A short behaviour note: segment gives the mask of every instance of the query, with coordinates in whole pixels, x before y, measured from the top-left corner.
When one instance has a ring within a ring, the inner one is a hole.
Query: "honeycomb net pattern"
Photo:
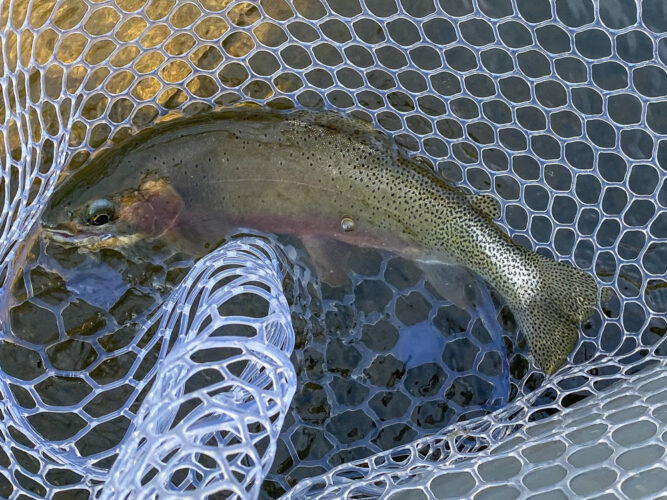
[[[160,371],[134,420],[135,430],[125,442],[104,486],[102,498],[163,497],[195,489],[200,496],[216,493],[245,497],[258,495],[261,482],[272,463],[277,438],[295,389],[296,375],[289,359],[294,339],[288,305],[282,292],[282,273],[278,258],[268,245],[260,240],[235,240],[200,261],[172,294],[164,306],[157,338],[177,334],[177,338],[162,364],[164,368]],[[262,317],[230,315],[224,305],[250,293],[265,303],[266,315]],[[196,383],[197,379],[208,377],[207,384]]]
[[[634,376],[545,420],[528,423],[503,441],[476,453],[458,454],[457,459],[422,462],[409,460],[405,455],[391,467],[376,458],[371,468],[357,465],[356,470],[338,471],[333,476],[332,483],[324,490],[314,487],[308,480],[293,489],[286,498],[348,498],[354,494],[375,497],[422,499],[487,498],[548,498],[561,499],[586,497],[621,498],[658,498],[667,488],[667,472],[665,468],[665,426],[667,406],[666,365],[664,359]],[[452,443],[474,427],[457,428],[447,436]],[[487,419],[485,426],[504,424],[502,419]]]
[[[242,498],[258,495],[262,479],[270,468],[275,451],[276,442],[296,387],[296,374],[289,358],[294,342],[289,306],[283,293],[283,268],[279,258],[265,240],[246,238],[227,243],[197,263],[159,309],[150,314],[134,337],[140,340],[113,354],[134,360],[112,383],[96,377],[94,368],[78,379],[63,370],[43,370],[19,393],[16,388],[27,373],[17,366],[26,358],[18,354],[14,365],[2,375],[2,392],[12,398],[3,405],[3,445],[3,459],[13,461],[3,464],[3,498],[27,491],[47,498],[88,496],[102,492],[102,498],[136,498],[138,493],[163,497],[193,490],[206,494],[224,493]],[[57,389],[68,393],[72,403],[65,408]],[[26,405],[26,397],[40,402],[41,407]],[[7,480],[17,480],[15,494],[8,487]],[[106,378],[114,378],[114,370],[107,367]],[[114,454],[113,467],[103,461]],[[40,461],[38,469],[22,468]],[[82,482],[90,484],[85,490],[75,487]],[[95,369],[104,371],[104,360]],[[118,399],[125,404],[116,408]],[[112,397],[118,391],[123,397]],[[140,409],[128,408],[132,403]]]
[[[62,169],[84,166],[93,152],[163,119],[248,102],[280,110],[295,107],[338,110],[368,121],[391,134],[410,155],[426,159],[445,177],[465,189],[493,194],[502,204],[502,224],[517,242],[592,272],[615,293],[612,301],[583,328],[581,340],[571,358],[573,365],[543,381],[532,367],[510,377],[515,399],[493,393],[474,407],[446,413],[428,430],[412,425],[391,437],[399,447],[369,458],[338,456],[339,463],[362,459],[327,472],[335,463],[331,455],[310,457],[302,477],[324,473],[316,479],[302,479],[291,495],[326,495],[325,491],[381,495],[406,484],[423,486],[446,467],[467,467],[459,461],[481,459],[510,435],[527,436],[528,423],[558,414],[584,397],[609,398],[604,389],[614,382],[626,380],[665,354],[660,342],[667,328],[667,136],[666,7],[661,1],[501,1],[365,0],[225,2],[204,0],[193,2],[124,0],[115,2],[69,1],[0,2],[2,57],[3,124],[0,128],[3,162],[2,263],[4,304],[14,261]],[[3,362],[2,496],[69,494],[77,488],[82,498],[110,464],[82,457],[71,435],[54,438],[55,446],[35,435],[36,422],[24,419],[49,356],[43,347],[11,333],[4,320],[3,356],[31,360],[17,372]],[[400,299],[419,309],[420,294],[432,309],[449,305],[425,293],[420,281],[388,289],[393,319]],[[118,409],[99,418],[86,413],[88,423],[128,426],[139,417],[150,427],[151,417],[132,407],[136,394]],[[513,333],[510,325],[491,347],[475,341],[474,372],[482,372],[483,359],[495,351],[510,357],[498,346]],[[278,492],[288,490],[301,476],[285,481],[285,469],[268,473]],[[657,431],[646,439],[663,448],[664,412],[654,412]],[[355,291],[368,275],[388,281],[386,258],[377,272],[359,272],[353,283]],[[458,339],[472,338],[479,314],[470,310]],[[82,472],[65,471],[61,446],[76,456]],[[613,455],[615,481],[643,471],[625,469]],[[490,480],[476,465],[471,476],[480,493]],[[293,463],[300,454],[291,438],[281,441]],[[67,347],[87,358],[89,344],[70,340]],[[96,364],[64,369],[61,376],[80,376]],[[133,342],[139,361],[151,358],[150,347]],[[474,411],[494,413],[440,430],[460,417],[475,418]],[[395,400],[414,398],[404,378]],[[257,488],[260,472],[245,483],[240,479],[235,488]],[[501,446],[500,451],[521,461],[519,449]],[[436,402],[451,385],[444,385],[427,396]],[[391,447],[369,443],[364,455]],[[509,376],[505,366],[486,383]],[[66,414],[72,405],[62,405],[49,416]],[[647,413],[660,405],[647,396]],[[372,397],[390,392],[379,383]],[[578,465],[569,462],[562,465],[569,475]],[[569,476],[560,482],[578,493]],[[441,365],[452,381],[460,374]],[[127,440],[114,445],[133,447],[141,443]],[[257,459],[263,475],[268,458]],[[275,426],[264,430],[275,440]],[[107,415],[122,415],[122,425]],[[408,400],[409,414],[417,403]],[[376,410],[363,406],[364,415]]]
[[[347,277],[349,283],[333,288],[323,285],[321,300],[311,298],[306,308],[293,306],[296,339],[293,359],[297,372],[297,391],[278,443],[276,458],[262,489],[268,496],[276,496],[300,480],[324,472],[332,467],[381,452],[432,434],[455,421],[471,419],[503,407],[520,393],[529,393],[543,381],[543,375],[528,366],[525,347],[513,342],[516,326],[500,301],[496,301],[481,283],[474,280],[464,287],[466,276],[453,280],[455,288],[481,294],[476,307],[462,307],[439,296],[415,263],[387,254],[380,254],[364,249],[349,249],[348,263],[355,269]]]

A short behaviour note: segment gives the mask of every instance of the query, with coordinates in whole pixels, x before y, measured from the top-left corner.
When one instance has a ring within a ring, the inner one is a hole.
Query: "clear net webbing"
[[[303,479],[286,495],[296,498],[320,496],[328,498],[404,495],[408,498],[487,497],[565,498],[576,496],[654,497],[667,488],[664,336],[667,324],[667,5],[661,0],[268,0],[245,2],[221,0],[21,0],[0,2],[2,210],[0,252],[5,316],[9,287],[40,212],[62,170],[85,164],[92,153],[162,119],[250,102],[281,110],[296,107],[337,110],[368,120],[391,135],[412,155],[428,158],[442,175],[463,188],[492,194],[502,203],[503,225],[516,241],[595,273],[601,285],[613,288],[614,299],[584,327],[569,366],[543,381],[530,370],[507,405],[483,416],[434,430],[433,435],[335,468],[329,461],[323,474]],[[109,351],[98,339],[53,339],[43,344],[11,331],[4,316],[0,351],[0,496],[13,498],[164,497],[179,491],[194,498],[216,492],[247,497],[260,494],[296,384],[290,356],[294,343],[290,311],[282,291],[285,269],[282,259],[264,240],[246,239],[221,248],[198,263],[126,345]],[[77,370],[57,368],[50,350],[59,341],[91,361]],[[96,376],[109,362],[128,361],[123,376],[110,382]],[[48,391],[56,379],[73,395],[70,404],[53,404]],[[253,296],[251,311],[241,312],[234,297]],[[104,396],[123,394],[121,404],[105,405]],[[120,429],[123,439],[98,445]],[[235,315],[224,314],[231,301]]]

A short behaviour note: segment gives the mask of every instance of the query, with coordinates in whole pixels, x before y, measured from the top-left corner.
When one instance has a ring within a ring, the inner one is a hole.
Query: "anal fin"
[[[426,281],[435,292],[443,298],[462,308],[474,308],[482,302],[482,297],[479,288],[479,281],[473,273],[464,267],[456,265],[449,265],[438,262],[419,262],[419,266],[423,270]]]

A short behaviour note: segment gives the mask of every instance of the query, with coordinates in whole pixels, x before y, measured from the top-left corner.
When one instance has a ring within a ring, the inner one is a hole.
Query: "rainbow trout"
[[[469,196],[450,185],[428,168],[404,157],[389,138],[363,124],[326,113],[293,112],[281,115],[247,109],[170,122],[143,132],[106,151],[61,183],[45,210],[42,224],[45,236],[59,243],[90,250],[128,246],[138,241],[169,237],[190,242],[204,253],[221,241],[231,228],[249,228],[276,234],[289,234],[301,237],[326,237],[356,245],[388,250],[420,262],[458,264],[476,272],[504,296],[530,345],[537,364],[548,374],[562,365],[578,340],[577,324],[589,318],[597,306],[598,290],[594,277],[580,270],[548,259],[517,245],[491,220],[499,215],[498,206],[490,196]]]

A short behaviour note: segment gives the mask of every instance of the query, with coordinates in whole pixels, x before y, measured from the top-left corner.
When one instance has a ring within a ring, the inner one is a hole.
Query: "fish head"
[[[109,194],[102,194],[97,190],[93,190],[86,196],[76,189],[77,196],[64,196],[56,194],[47,207],[42,217],[42,233],[45,238],[67,247],[76,247],[83,251],[94,251],[106,248],[121,248],[130,246],[139,241],[154,239],[164,234],[174,226],[183,209],[184,204],[182,199],[165,178],[143,179],[138,187],[128,187]]]

